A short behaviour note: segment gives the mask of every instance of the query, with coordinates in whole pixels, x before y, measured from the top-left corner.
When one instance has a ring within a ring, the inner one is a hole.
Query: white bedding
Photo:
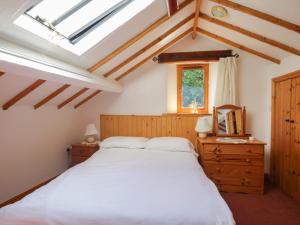
[[[0,209],[0,225],[13,225],[25,224],[44,225],[127,225],[235,225],[231,212],[214,185],[205,175],[196,158],[191,152],[172,152],[148,151],[137,149],[102,149],[96,153],[88,160],[70,169],[57,178],[18,202]]]

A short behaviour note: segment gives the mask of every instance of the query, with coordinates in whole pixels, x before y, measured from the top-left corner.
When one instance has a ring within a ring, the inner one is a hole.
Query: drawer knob
[[[251,160],[250,159],[246,159],[247,164],[248,163],[251,163]]]
[[[249,153],[252,153],[252,150],[250,149],[249,148],[247,152]]]
[[[216,146],[213,150],[213,153],[216,154],[218,150],[218,148]]]
[[[247,174],[251,174],[251,170],[249,169],[247,170],[246,171]]]
[[[219,168],[215,169],[217,170],[217,172],[221,173],[221,169]]]
[[[246,184],[250,184],[250,180],[246,178],[242,178],[242,182]]]

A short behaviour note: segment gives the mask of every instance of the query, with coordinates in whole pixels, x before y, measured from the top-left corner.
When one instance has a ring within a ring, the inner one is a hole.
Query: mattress
[[[118,149],[102,149],[94,154],[90,159],[68,170],[55,179],[18,202],[0,209],[0,225],[12,225],[27,224],[52,225],[56,224],[63,225],[166,225],[234,225],[235,223],[231,212],[215,186],[205,175],[194,154],[187,152],[148,151],[139,149]]]

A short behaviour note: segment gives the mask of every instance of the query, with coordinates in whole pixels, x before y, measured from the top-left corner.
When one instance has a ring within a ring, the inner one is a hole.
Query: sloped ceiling
[[[83,55],[77,56],[38,37],[20,28],[13,24],[14,19],[17,17],[35,1],[31,0],[12,0],[8,1],[1,1],[0,6],[0,38],[6,39],[33,50],[85,69],[93,65],[98,61],[106,56],[118,47],[143,30],[167,13],[167,9],[165,0],[155,0],[154,3]],[[300,49],[300,34],[286,29],[255,17],[227,8],[230,15],[222,20],[253,32],[260,34],[298,49]],[[180,21],[194,12],[195,3],[193,2],[172,18],[146,35],[141,39],[98,69],[95,73],[100,76],[129,57],[172,27]],[[300,19],[299,14],[300,4],[300,0],[262,0],[258,1],[246,0],[233,0],[235,2],[272,15],[296,24],[300,24]],[[277,58],[282,59],[293,54],[261,42],[241,34],[211,23],[200,18],[199,21],[199,27],[256,50]],[[7,74],[0,78],[0,104],[2,104],[16,93],[35,81],[33,78],[28,78],[22,77],[22,74]],[[113,79],[158,49],[176,36],[192,26],[193,21],[190,21],[171,35],[144,53],[112,75],[107,79]],[[18,103],[19,104],[34,104],[62,85],[54,82],[46,82],[45,84]],[[81,88],[71,87],[47,104],[57,105]],[[210,10],[212,6],[217,4],[207,0],[203,0],[201,4],[201,12],[210,15]],[[74,105],[82,99],[93,92],[89,90],[69,105]]]

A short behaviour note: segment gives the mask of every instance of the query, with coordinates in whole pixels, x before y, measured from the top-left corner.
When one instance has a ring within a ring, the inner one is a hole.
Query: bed
[[[88,160],[68,170],[46,185],[27,196],[18,202],[0,209],[0,225],[13,225],[26,224],[51,225],[57,224],[62,225],[146,225],[234,225],[235,223],[231,212],[215,186],[206,176],[198,163],[196,155],[192,148],[179,150],[168,143],[175,143],[169,139],[163,143],[164,148],[155,142],[152,148],[129,144],[130,147],[122,145],[105,145]],[[181,141],[177,142],[184,142],[190,144],[189,140]]]

